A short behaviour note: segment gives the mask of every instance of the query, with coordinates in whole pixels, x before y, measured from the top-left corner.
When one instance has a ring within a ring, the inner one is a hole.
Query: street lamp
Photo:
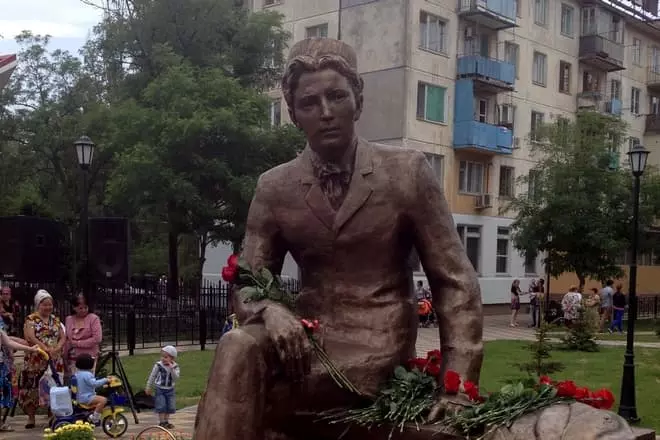
[[[634,178],[633,195],[633,233],[631,247],[631,261],[629,273],[629,309],[627,325],[627,338],[624,359],[620,404],[618,414],[628,421],[634,423],[639,421],[636,408],[634,353],[634,330],[637,313],[636,281],[637,277],[637,259],[639,235],[639,210],[640,188],[640,179],[645,169],[649,151],[638,144],[633,146],[628,153],[632,173]]]
[[[78,163],[83,173],[83,184],[81,196],[82,197],[81,210],[80,231],[82,242],[81,247],[82,277],[82,282],[83,292],[86,298],[88,298],[90,286],[90,282],[88,256],[88,215],[89,195],[88,172],[92,162],[94,153],[95,145],[89,137],[82,135],[74,144],[77,155]]]

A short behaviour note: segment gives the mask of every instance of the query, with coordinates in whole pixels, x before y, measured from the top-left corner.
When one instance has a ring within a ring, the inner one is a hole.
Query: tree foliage
[[[626,139],[626,125],[621,119],[595,112],[579,112],[573,121],[561,118],[543,126],[532,136],[539,141],[532,142],[532,155],[536,162],[529,174],[519,179],[528,190],[516,196],[506,208],[515,212],[516,218],[512,225],[514,246],[524,254],[534,256],[543,252],[551,274],[557,276],[565,272],[575,272],[582,287],[587,277],[601,280],[622,275],[619,261],[628,247],[631,238],[632,206],[632,179],[630,171],[618,164],[619,149]],[[642,227],[649,226],[659,211],[660,178],[654,169],[647,169],[644,178],[640,213]]]

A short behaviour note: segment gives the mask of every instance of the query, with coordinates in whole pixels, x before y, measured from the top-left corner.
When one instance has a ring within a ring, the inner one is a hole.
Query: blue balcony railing
[[[508,154],[512,153],[513,136],[512,131],[502,127],[477,121],[463,121],[454,123],[453,144],[455,148],[472,148],[481,149],[495,153]]]
[[[458,58],[458,63],[457,72],[459,76],[476,76],[491,79],[509,85],[515,84],[515,66],[510,63],[493,59],[478,55],[466,55]]]

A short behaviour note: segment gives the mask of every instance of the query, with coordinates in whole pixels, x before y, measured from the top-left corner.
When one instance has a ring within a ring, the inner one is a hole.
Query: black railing
[[[109,347],[112,322],[112,312],[116,313],[117,333],[117,350],[128,350],[132,353],[136,349],[155,348],[168,344],[183,346],[214,344],[219,340],[226,319],[230,312],[230,294],[228,285],[220,282],[204,282],[200,285],[181,282],[177,298],[168,297],[166,285],[157,285],[147,289],[131,287],[120,289],[109,289],[97,288],[94,294],[90,296],[93,311],[101,317],[104,325],[104,344]],[[21,334],[25,317],[34,310],[31,299],[39,288],[46,288],[55,298],[55,313],[63,319],[72,311],[65,291],[52,285],[24,284],[9,281],[2,284],[12,286],[13,296],[19,300],[15,330]],[[295,293],[299,290],[298,280],[286,280],[287,287]]]

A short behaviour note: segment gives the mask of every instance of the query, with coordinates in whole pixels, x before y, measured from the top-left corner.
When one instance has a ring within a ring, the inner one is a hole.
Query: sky
[[[13,38],[23,30],[31,30],[34,34],[52,35],[50,49],[64,49],[76,54],[92,31],[93,26],[100,22],[102,13],[99,9],[84,4],[78,0],[0,0],[0,54],[14,53],[18,52],[18,47]]]

